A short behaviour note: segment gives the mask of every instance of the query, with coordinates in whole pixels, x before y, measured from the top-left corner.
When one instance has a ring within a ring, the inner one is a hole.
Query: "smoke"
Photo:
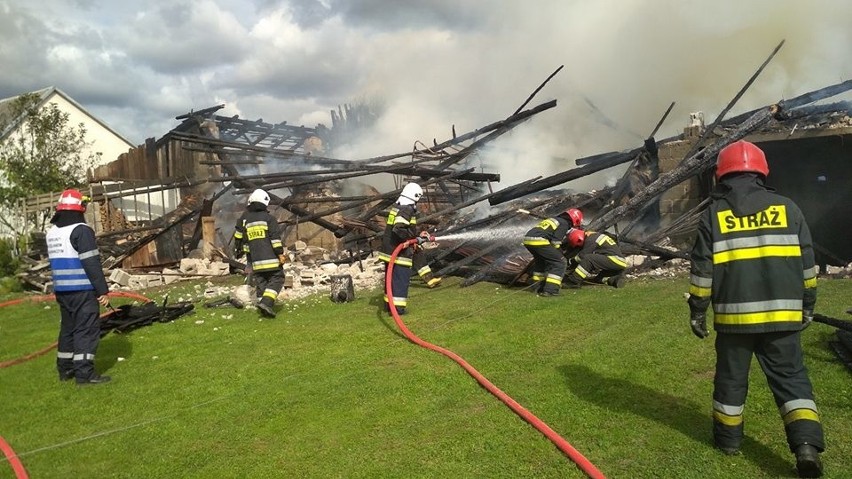
[[[501,3],[499,7],[480,11],[481,27],[469,33],[425,30],[389,33],[380,44],[370,44],[364,55],[383,60],[374,62],[358,95],[378,95],[388,108],[372,131],[342,151],[342,157],[366,157],[410,150],[417,139],[427,144],[451,139],[451,127],[460,135],[509,116],[544,79],[561,65],[565,66],[529,104],[528,108],[556,98],[558,107],[540,113],[481,151],[473,161],[480,162],[485,171],[502,173],[501,188],[539,175],[546,176],[575,167],[574,159],[602,152],[624,150],[640,146],[672,101],[678,102],[656,137],[661,139],[679,134],[688,122],[690,112],[703,111],[709,123],[717,116],[782,39],[785,45],[728,116],[841,81],[852,72],[851,35],[847,22],[852,16],[852,4],[841,1],[794,2],[780,1],[725,2],[612,0],[597,2],[555,1]],[[623,167],[566,184],[582,191],[600,187],[621,177]]]

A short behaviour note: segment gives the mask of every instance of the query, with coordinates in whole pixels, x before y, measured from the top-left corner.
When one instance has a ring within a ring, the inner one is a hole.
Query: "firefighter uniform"
[[[532,255],[533,259],[531,281],[537,285],[537,292],[543,295],[556,295],[560,291],[566,268],[566,260],[560,249],[566,236],[574,226],[571,219],[562,214],[541,221],[526,233],[523,244]]]
[[[623,284],[623,273],[628,265],[615,239],[611,236],[602,232],[586,231],[585,241],[582,247],[570,261],[574,270],[569,272],[567,278],[570,284],[576,286],[586,282],[605,284],[620,288]]]
[[[280,258],[283,254],[283,244],[281,240],[277,221],[267,210],[267,205],[260,201],[252,201],[237,222],[234,233],[235,247],[235,253],[239,255],[245,253],[255,282],[257,298],[259,298],[258,307],[265,316],[274,317],[275,313],[272,308],[284,284],[284,275]]]
[[[95,372],[94,361],[100,338],[99,310],[98,297],[108,295],[108,287],[102,270],[94,232],[87,224],[78,221],[83,219],[82,213],[59,210],[54,218],[54,226],[47,232],[46,237],[56,300],[60,308],[61,319],[57,351],[57,367],[61,381],[74,377],[79,384],[103,382],[109,379],[105,376],[100,376]]]
[[[386,221],[382,244],[382,249],[379,255],[379,260],[386,263],[386,270],[392,254],[398,245],[418,236],[416,225],[416,204],[410,204],[404,205],[397,202],[391,208]],[[406,310],[415,246],[411,245],[401,250],[395,259],[391,282],[393,298],[388,298],[386,292],[383,297],[386,304],[392,300],[399,314],[404,314]]]
[[[417,249],[412,257],[413,263],[413,267],[416,271],[418,275],[429,288],[433,288],[439,285],[442,279],[435,276],[430,266],[427,262],[429,258],[423,252],[422,250]]]
[[[717,356],[713,398],[713,430],[716,446],[726,452],[739,450],[744,430],[744,409],[748,387],[749,368],[754,354],[766,377],[784,426],[789,449],[796,454],[799,473],[802,477],[817,477],[823,473],[817,453],[825,448],[822,428],[809,378],[804,364],[800,338],[804,316],[810,320],[816,300],[816,271],[811,235],[802,213],[795,203],[764,186],[763,180],[769,171],[763,153],[753,144],[741,141],[721,150],[717,167],[717,178],[721,174],[721,182],[712,195],[713,201],[701,218],[691,257],[690,293],[689,301],[693,333],[702,338],[708,336],[704,316],[707,309],[712,302],[717,336],[715,346]],[[761,174],[724,174],[721,170],[741,172],[743,157],[747,166],[759,159],[758,168],[746,169]]]

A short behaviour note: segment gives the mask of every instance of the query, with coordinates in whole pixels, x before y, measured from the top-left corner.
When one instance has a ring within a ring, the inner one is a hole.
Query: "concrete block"
[[[109,279],[110,281],[118,284],[122,286],[128,286],[129,281],[131,277],[130,274],[120,269],[114,269],[111,273]]]

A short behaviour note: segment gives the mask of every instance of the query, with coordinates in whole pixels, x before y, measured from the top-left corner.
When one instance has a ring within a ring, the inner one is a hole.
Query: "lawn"
[[[57,381],[54,352],[0,371],[0,434],[15,450],[32,478],[100,477],[121,478],[583,478],[583,472],[540,433],[482,388],[457,363],[405,340],[390,317],[380,312],[381,291],[358,291],[355,302],[335,305],[322,295],[280,304],[278,318],[262,320],[257,311],[197,306],[193,314],[124,334],[109,334],[101,341],[96,367],[114,378],[109,384],[83,387]],[[631,281],[624,289],[600,287],[566,290],[556,298],[539,298],[528,291],[483,282],[463,289],[453,277],[433,291],[413,284],[406,324],[417,336],[458,353],[496,385],[560,434],[609,478],[762,478],[795,477],[792,455],[787,451],[781,420],[756,361],[746,411],[746,439],[741,456],[722,456],[711,446],[710,411],[714,356],[712,338],[700,341],[690,333],[685,298],[687,278]],[[834,329],[817,323],[803,333],[803,344],[827,437],[826,478],[852,478],[852,376],[828,348]],[[0,363],[43,348],[56,340],[59,314],[54,302],[13,304],[0,310]],[[841,318],[852,301],[852,280],[820,280],[817,312]],[[170,300],[196,298],[204,283],[185,282],[168,291]],[[0,458],[0,478],[13,477],[9,463]],[[150,298],[161,302],[166,289],[145,291]]]

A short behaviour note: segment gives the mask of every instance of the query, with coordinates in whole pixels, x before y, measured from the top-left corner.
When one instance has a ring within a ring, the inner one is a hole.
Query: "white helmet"
[[[422,197],[423,193],[421,186],[416,183],[409,183],[403,188],[397,203],[404,204],[413,204],[417,202]]]
[[[251,194],[248,199],[248,203],[258,202],[264,204],[262,205],[268,206],[270,202],[270,198],[267,192],[262,189],[255,189]]]

